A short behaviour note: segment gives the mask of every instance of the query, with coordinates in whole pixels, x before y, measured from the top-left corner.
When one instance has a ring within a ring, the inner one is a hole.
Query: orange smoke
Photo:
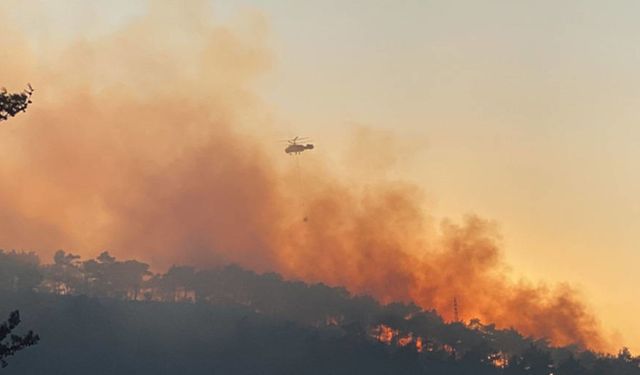
[[[524,282],[513,283],[508,277],[500,253],[497,229],[491,223],[471,215],[461,223],[445,221],[439,226],[425,211],[419,187],[390,180],[367,184],[332,173],[315,158],[312,174],[295,168],[285,154],[258,141],[270,129],[271,113],[252,92],[252,84],[271,64],[264,19],[259,14],[250,14],[234,28],[215,25],[206,15],[205,2],[154,2],[148,13],[109,35],[79,41],[61,48],[47,47],[47,55],[41,54],[17,28],[1,22],[0,41],[13,54],[0,60],[1,79],[9,87],[31,82],[36,89],[32,110],[0,127],[0,245],[6,248],[37,249],[45,256],[60,248],[90,256],[107,249],[120,257],[134,257],[162,268],[177,263],[205,266],[234,262],[258,271],[275,270],[287,277],[347,286],[353,293],[368,293],[383,301],[414,301],[425,308],[435,308],[448,319],[453,319],[452,300],[458,298],[462,320],[476,317],[562,344],[574,342],[600,350],[605,344],[593,316],[569,286],[534,286]]]

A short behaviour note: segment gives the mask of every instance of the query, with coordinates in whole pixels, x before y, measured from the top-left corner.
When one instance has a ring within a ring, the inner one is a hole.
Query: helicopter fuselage
[[[313,144],[292,144],[285,148],[285,152],[288,154],[298,154],[306,150],[309,150],[314,148]]]

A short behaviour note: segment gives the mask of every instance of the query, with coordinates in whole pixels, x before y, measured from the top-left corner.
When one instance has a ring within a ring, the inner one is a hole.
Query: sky
[[[640,322],[636,320],[640,305],[637,295],[640,231],[640,133],[637,110],[640,99],[640,26],[637,21],[639,2],[554,1],[335,1],[213,0],[213,17],[222,24],[239,22],[246,14],[261,14],[272,59],[269,71],[260,78],[255,89],[272,111],[277,126],[272,137],[309,136],[317,143],[318,150],[340,168],[341,153],[357,140],[358,128],[382,134],[374,149],[359,150],[363,169],[390,143],[399,154],[385,174],[419,184],[427,197],[427,210],[437,217],[459,218],[471,212],[495,221],[500,229],[506,260],[512,268],[512,277],[568,283],[579,288],[606,328],[614,332],[637,353],[640,349]],[[36,47],[46,52],[49,44],[99,37],[145,12],[146,1],[68,1],[39,0],[29,5],[29,15],[18,8],[8,16],[24,24]]]
[[[496,220],[501,229],[507,257],[515,272],[536,279],[566,281],[579,287],[598,311],[605,325],[613,329],[625,327],[621,335],[640,350],[640,324],[636,319],[640,306],[637,296],[640,231],[640,131],[637,109],[640,102],[640,27],[634,19],[640,6],[637,2],[555,1],[516,2],[506,1],[329,1],[307,2],[275,1],[217,2],[220,17],[232,17],[239,9],[252,8],[262,10],[269,21],[277,61],[274,73],[263,94],[276,105],[287,124],[302,134],[337,142],[346,129],[356,124],[390,131],[412,151],[398,167],[412,180],[420,182],[431,199],[430,209],[442,216],[458,217],[471,212]]]

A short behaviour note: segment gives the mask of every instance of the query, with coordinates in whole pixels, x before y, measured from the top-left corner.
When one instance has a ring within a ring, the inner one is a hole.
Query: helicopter
[[[299,142],[305,142],[309,140],[305,137],[300,137],[296,136],[295,138],[285,141],[289,143],[288,144],[284,151],[288,154],[299,154],[306,150],[310,150],[314,149],[314,145],[309,143],[308,144],[298,143]]]

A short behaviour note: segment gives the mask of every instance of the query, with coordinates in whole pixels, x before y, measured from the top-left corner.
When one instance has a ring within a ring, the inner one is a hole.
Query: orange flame
[[[398,340],[398,345],[402,347],[406,346],[412,343],[413,341],[413,334],[411,333],[410,332],[407,336],[401,337]]]
[[[507,367],[509,363],[507,355],[501,352],[491,355],[487,358],[494,367],[499,368],[505,368]]]
[[[325,319],[325,325],[328,326],[339,326],[340,320],[342,320],[338,317],[332,316],[327,316]]]
[[[386,344],[391,344],[394,338],[398,335],[398,331],[391,328],[391,327],[382,324],[374,328],[373,332],[374,332],[373,336],[379,341]]]

